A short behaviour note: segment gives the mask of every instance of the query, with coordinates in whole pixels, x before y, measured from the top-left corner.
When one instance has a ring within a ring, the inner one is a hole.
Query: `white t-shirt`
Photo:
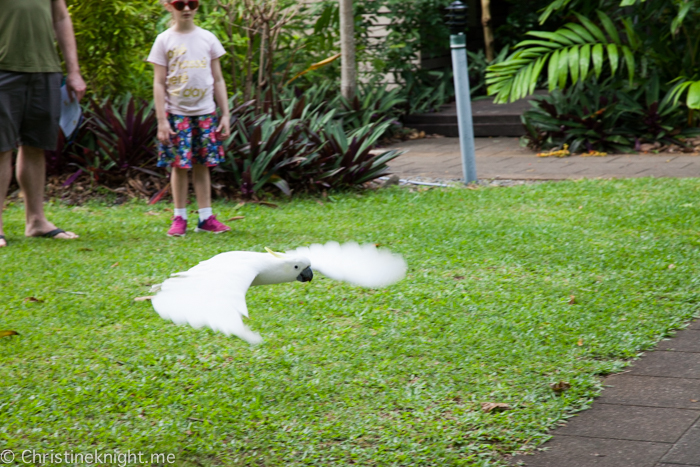
[[[222,45],[215,35],[210,32],[196,26],[193,31],[185,34],[175,32],[173,27],[158,35],[147,59],[148,62],[163,66],[167,68],[166,83],[166,112],[177,115],[194,116],[209,114],[216,112],[216,106],[213,89],[214,79],[211,68],[211,61],[220,57],[226,53]]]

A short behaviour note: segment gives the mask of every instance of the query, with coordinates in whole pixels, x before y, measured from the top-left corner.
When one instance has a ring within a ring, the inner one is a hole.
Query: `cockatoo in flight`
[[[250,286],[273,284],[296,281],[307,282],[312,280],[314,270],[330,278],[365,287],[376,288],[393,284],[405,276],[407,265],[401,256],[369,244],[345,243],[329,242],[295,249],[282,254],[267,249],[267,253],[243,251],[233,251],[220,254],[193,267],[187,271],[174,274],[154,289],[157,293],[152,298],[153,307],[160,316],[177,324],[188,324],[196,328],[207,327],[228,335],[235,335],[252,344],[262,342],[261,336],[244,325],[242,317],[248,317],[245,295]]]

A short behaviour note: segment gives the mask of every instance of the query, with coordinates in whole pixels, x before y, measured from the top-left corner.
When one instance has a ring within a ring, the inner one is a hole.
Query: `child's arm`
[[[166,77],[166,67],[154,63],[154,98],[156,114],[158,124],[157,139],[163,144],[170,145],[170,136],[175,134],[168,121],[165,109]]]
[[[228,103],[228,98],[226,84],[222,73],[220,61],[219,59],[213,59],[211,62],[212,72],[214,79],[214,97],[217,104],[221,110],[220,124],[216,130],[223,138],[227,138],[230,134],[230,117]]]

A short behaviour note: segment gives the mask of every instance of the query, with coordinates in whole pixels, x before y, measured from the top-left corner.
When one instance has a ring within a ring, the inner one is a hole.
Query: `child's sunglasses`
[[[183,11],[186,5],[188,6],[190,10],[195,10],[197,9],[199,5],[199,1],[197,0],[191,0],[187,1],[181,0],[176,0],[171,2],[171,3],[175,9],[179,11]]]

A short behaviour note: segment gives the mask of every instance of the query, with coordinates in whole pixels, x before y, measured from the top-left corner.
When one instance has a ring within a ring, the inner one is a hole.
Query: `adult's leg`
[[[207,166],[200,164],[194,164],[193,169],[193,181],[198,207],[198,209],[207,208],[211,207],[211,187],[210,170]]]
[[[181,209],[186,208],[188,187],[188,169],[181,169],[173,166],[171,176],[171,184],[175,209]]]
[[[12,176],[12,150],[0,152],[0,235],[4,235],[2,216],[2,212]],[[4,247],[8,244],[4,239],[0,239],[0,247]]]
[[[46,174],[44,150],[34,147],[25,145],[20,147],[17,163],[17,178],[24,197],[26,216],[25,236],[40,236],[55,229],[55,225],[46,219],[43,205],[44,199]],[[64,232],[53,237],[61,239],[73,239],[79,236],[72,232]]]

